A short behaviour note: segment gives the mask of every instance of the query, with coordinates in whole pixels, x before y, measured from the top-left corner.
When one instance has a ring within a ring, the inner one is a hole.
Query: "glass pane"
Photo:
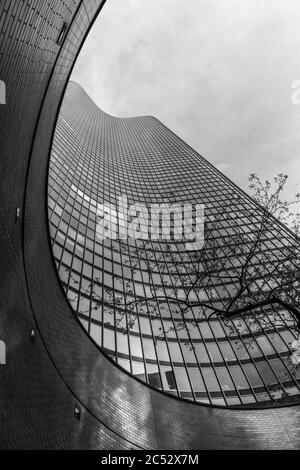
[[[213,338],[213,335],[210,327],[209,324],[205,323],[200,323],[199,325],[199,329],[203,338],[206,339]]]
[[[288,346],[290,348],[291,348],[291,344],[295,341],[296,337],[292,332],[288,331],[283,331],[279,333],[281,334],[280,335]]]
[[[199,369],[197,368],[189,368],[188,371],[190,378],[194,391],[204,392],[206,391],[202,377]]]
[[[191,363],[196,364],[197,362],[195,354],[195,352],[192,345],[188,343],[181,343],[182,351],[184,358],[185,362],[187,363]],[[196,347],[198,345],[195,345],[195,349]]]
[[[226,361],[235,361],[236,359],[236,357],[231,346],[230,347],[230,343],[226,342],[220,342],[219,345],[221,351]]]
[[[183,368],[175,368],[174,371],[177,383],[179,390],[184,391],[190,391],[190,387],[188,377],[185,369]]]
[[[122,367],[129,372],[131,372],[130,365],[130,361],[126,359],[118,358],[118,364]]]
[[[161,381],[158,369],[159,368],[155,365],[146,364],[147,371],[149,383],[153,387],[161,389],[162,388]]]
[[[128,338],[127,334],[123,334],[119,332],[117,332],[117,349],[119,353],[123,353],[124,354],[129,355],[128,340]]]
[[[140,338],[136,336],[130,335],[130,342],[131,356],[142,357],[142,351]]]
[[[80,297],[78,309],[78,313],[88,316],[89,316],[90,300],[84,297]]]
[[[280,353],[287,352],[289,349],[286,345],[281,337],[276,333],[271,336],[272,345],[273,343],[274,347],[278,353]],[[287,339],[291,336],[287,336],[285,333],[285,339],[289,340]]]
[[[138,362],[132,361],[132,371],[133,375],[144,381],[146,380],[145,373],[144,365],[142,362]]]
[[[248,351],[251,357],[255,358],[257,357],[261,357],[264,355],[258,346],[258,345],[254,339],[250,338],[248,344]]]
[[[168,344],[172,361],[175,362],[183,362],[183,359],[181,354],[180,349],[178,344],[174,342],[169,342]]]
[[[214,321],[210,323],[211,328],[216,338],[221,338],[225,337],[225,333],[221,325],[218,321]]]
[[[156,346],[158,358],[159,361],[163,361],[170,362],[169,354],[167,348],[166,343],[162,341],[157,341],[157,345]]]
[[[80,317],[80,321],[84,327],[87,332],[88,332],[89,327],[89,323],[88,321],[81,318]]]
[[[194,348],[195,346],[195,352],[199,362],[202,363],[210,363],[211,361],[209,357],[206,349],[204,345],[204,344],[199,343],[195,343]]]
[[[265,362],[261,363],[257,363],[256,365],[260,373],[263,378],[266,385],[269,386],[275,383],[278,383],[278,381],[272,370],[268,364],[266,363],[268,362]]]
[[[93,339],[97,342],[97,344],[101,346],[102,344],[102,327],[92,322],[91,321],[90,330],[90,334]]]
[[[234,382],[237,389],[249,389],[249,385],[242,370],[239,366],[232,366],[234,367],[229,367],[230,372]]]
[[[110,350],[114,351],[115,349],[115,338],[114,331],[106,328],[104,328],[104,347]]]
[[[153,341],[149,339],[143,338],[143,342],[144,354],[146,359],[155,360],[156,360],[156,356],[154,346]]]
[[[236,406],[241,405],[241,401],[240,401],[239,397],[228,397],[226,398],[227,402],[227,405],[232,406]]]
[[[242,403],[244,404],[248,404],[255,403],[256,401],[253,395],[249,395],[245,396],[241,396]]]
[[[162,377],[163,385],[164,390],[174,390],[178,389],[176,387],[175,377],[173,372],[171,368],[163,367],[161,367],[161,373]]]
[[[211,359],[214,362],[223,362],[223,358],[222,357],[219,349],[216,343],[206,343],[206,346]]]
[[[246,347],[240,340],[236,340],[238,341],[233,341],[231,344],[234,351],[236,355],[239,360],[243,360],[250,359],[247,348]]]
[[[152,320],[152,323],[153,333],[155,336],[162,337],[162,324],[160,320]]]
[[[176,335],[174,326],[173,322],[168,321],[164,320],[164,325],[165,333],[168,339],[169,338],[176,338]]]
[[[140,317],[140,325],[141,331],[143,334],[152,335],[150,324],[150,320],[149,319],[144,317]]]
[[[262,351],[266,356],[270,355],[275,354],[275,351],[267,337],[265,337],[261,336],[256,339],[257,342]]]
[[[207,388],[210,392],[214,391],[218,391],[221,389],[220,388],[217,381],[214,370],[211,368],[204,368],[203,367],[202,372]]]
[[[259,376],[257,371],[256,370],[254,365],[252,364],[245,364],[243,367],[249,381],[252,387],[259,387],[263,386],[263,383]]]
[[[224,399],[222,398],[213,398],[212,400],[212,404],[218,406],[225,406],[226,404]]]
[[[224,391],[235,390],[235,388],[229,374],[227,369],[225,368],[215,368],[216,372],[222,388]]]
[[[284,365],[279,358],[277,359],[268,360],[272,368],[279,379],[280,381],[284,382],[290,380],[290,376],[284,366]]]

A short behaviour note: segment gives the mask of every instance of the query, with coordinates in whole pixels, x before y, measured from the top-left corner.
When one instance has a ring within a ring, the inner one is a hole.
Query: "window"
[[[214,369],[210,368],[203,368],[202,371],[203,376],[207,387],[209,391],[209,392],[218,391],[220,390],[219,383],[218,385],[217,379],[215,374]]]
[[[216,373],[217,375],[222,388],[225,391],[233,390],[235,389],[234,385],[226,368],[221,368],[217,367],[216,369]]]
[[[211,361],[211,360],[208,355],[207,351],[204,344],[199,343],[195,343],[194,346],[194,350],[196,355],[199,362],[200,363],[210,363]],[[193,362],[195,361],[190,361]]]
[[[117,332],[117,351],[120,353],[124,354],[129,355],[128,338],[127,334],[122,334],[124,333]]]
[[[253,388],[263,386],[263,383],[258,373],[253,364],[245,364],[243,367],[246,375],[250,383]]]
[[[169,341],[168,345],[169,347],[171,359],[174,362],[183,362],[183,360],[180,349],[178,343],[173,342]]]
[[[190,386],[187,374],[185,368],[181,367],[183,368],[175,368],[174,371],[178,387],[179,390],[184,391],[190,391]]]
[[[256,365],[259,372],[264,379],[265,384],[268,386],[269,386],[278,382],[271,368],[266,361],[261,363],[257,363]]]
[[[262,351],[266,356],[271,355],[276,353],[274,349],[269,341],[267,337],[259,336],[256,340],[259,346]]]
[[[157,341],[156,349],[157,349],[158,360],[161,361],[170,362],[169,354],[167,348],[166,343],[162,341]]]
[[[161,369],[163,384],[165,390],[175,390],[177,389],[176,384],[175,377],[173,372],[170,368],[162,367],[161,368]]]
[[[229,342],[220,342],[219,345],[221,351],[224,357],[225,361],[236,361],[236,359],[237,359]]]
[[[133,375],[137,377],[141,380],[146,381],[145,371],[144,364],[139,362],[132,361],[132,371]]]
[[[213,362],[223,362],[223,359],[217,344],[215,343],[206,343],[207,349],[210,357]]]
[[[104,347],[110,350],[115,351],[115,337],[114,330],[109,330],[111,329],[104,328]]]
[[[144,337],[143,341],[144,353],[146,359],[155,360],[156,360],[156,356],[154,346],[152,339],[145,339]]]
[[[239,360],[243,360],[250,359],[247,346],[240,340],[236,340],[231,343],[233,349],[236,355]]]
[[[194,391],[199,391],[203,392],[206,391],[204,383],[199,369],[197,368],[189,368],[188,371],[190,378]]]
[[[141,343],[140,338],[136,336],[130,334],[129,336],[130,340],[131,355],[134,356],[139,357],[143,357]]]
[[[249,385],[244,374],[242,370],[239,366],[230,366],[229,369],[234,382],[237,389],[248,389],[249,387]]]

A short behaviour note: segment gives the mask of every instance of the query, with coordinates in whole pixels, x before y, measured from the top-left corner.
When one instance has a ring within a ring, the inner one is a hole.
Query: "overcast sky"
[[[72,79],[80,83],[103,110],[111,114],[122,117],[144,115],[154,115],[245,190],[249,172],[257,172],[260,176],[271,178],[281,171],[289,175],[289,195],[300,190],[300,106],[291,104],[292,82],[300,79],[300,0],[108,0],[91,31],[76,65]]]

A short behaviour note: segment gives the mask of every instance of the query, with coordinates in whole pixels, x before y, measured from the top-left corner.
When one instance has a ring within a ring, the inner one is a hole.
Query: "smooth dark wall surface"
[[[103,2],[99,0],[71,1],[56,0],[8,1],[0,2],[0,79],[7,84],[7,104],[0,107],[0,220],[1,224],[0,239],[0,339],[7,344],[7,365],[0,365],[0,448],[116,449],[143,448],[159,449],[246,448],[300,448],[300,407],[292,407],[279,409],[237,411],[204,407],[173,399],[143,385],[118,369],[97,349],[75,319],[61,288],[54,265],[49,240],[46,204],[48,160],[55,121],[67,78],[77,52],[94,17]],[[67,36],[60,46],[55,42],[65,21],[69,26]],[[81,408],[81,420],[74,418],[74,406]],[[16,221],[16,210],[19,206],[21,219]],[[36,336],[35,341],[31,341],[30,334],[33,328]]]

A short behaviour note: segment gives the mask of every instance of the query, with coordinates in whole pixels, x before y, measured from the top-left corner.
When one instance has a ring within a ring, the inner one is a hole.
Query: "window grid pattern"
[[[206,218],[215,218],[224,204],[228,205],[243,231],[251,239],[251,226],[255,223],[257,211],[255,204],[239,192],[237,188],[211,165],[153,117],[119,119],[109,116],[100,110],[77,84],[71,82],[68,87],[58,121],[53,144],[49,174],[49,220],[53,251],[60,277],[74,311],[90,336],[121,366],[140,379],[157,388],[183,398],[209,404],[237,406],[272,401],[275,386],[294,396],[299,394],[299,376],[291,376],[287,363],[292,343],[296,338],[289,326],[289,320],[283,312],[281,325],[255,335],[243,319],[226,322],[219,320],[196,324],[197,308],[193,308],[183,318],[167,300],[164,305],[150,298],[152,291],[158,287],[166,294],[170,292],[180,298],[181,292],[180,283],[186,282],[190,274],[181,271],[185,263],[193,263],[193,259],[180,243],[174,243],[170,257],[170,244],[154,241],[141,251],[145,243],[140,240],[99,240],[96,233],[97,217],[97,204],[109,203],[117,205],[119,196],[127,196],[128,204],[201,203],[205,205]],[[287,236],[276,223],[265,242],[264,257],[272,250],[272,255],[283,247]],[[145,298],[150,299],[146,306],[139,308],[133,322],[128,306]],[[232,233],[232,227],[224,220],[214,237],[219,239]],[[224,283],[219,290],[218,305],[222,305],[233,286]],[[196,301],[206,295],[198,289],[193,292]],[[237,326],[243,324],[243,335]],[[149,262],[153,268],[149,273]]]

